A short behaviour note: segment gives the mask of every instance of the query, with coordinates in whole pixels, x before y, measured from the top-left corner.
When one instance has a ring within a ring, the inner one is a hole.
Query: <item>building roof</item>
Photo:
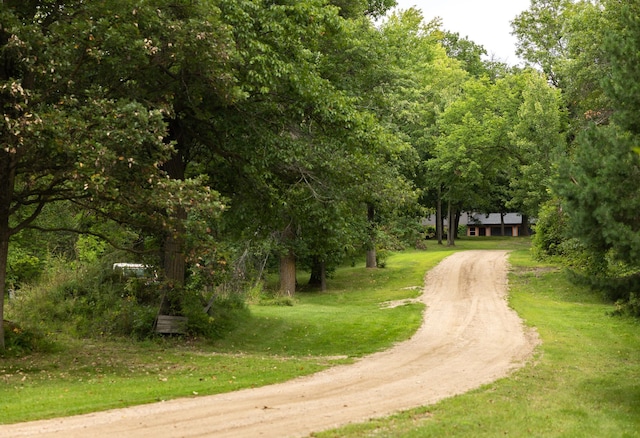
[[[501,225],[500,213],[491,213],[487,214],[483,213],[462,213],[460,219],[459,225],[483,225],[488,226]],[[522,224],[522,215],[519,213],[504,213],[504,225],[518,225]],[[435,225],[436,219],[435,214],[434,214],[422,219],[422,225]],[[444,224],[447,225],[446,215],[444,219]]]
[[[501,225],[501,217],[500,213],[492,213],[488,214],[478,213],[468,213],[468,222],[467,220],[468,225]],[[522,215],[519,213],[504,213],[504,225],[516,225],[522,224]]]

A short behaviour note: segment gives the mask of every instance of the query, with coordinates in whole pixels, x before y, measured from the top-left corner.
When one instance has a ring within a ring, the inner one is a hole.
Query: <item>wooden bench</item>
[[[156,325],[155,332],[163,334],[185,334],[188,318],[182,316],[158,315],[156,321]]]

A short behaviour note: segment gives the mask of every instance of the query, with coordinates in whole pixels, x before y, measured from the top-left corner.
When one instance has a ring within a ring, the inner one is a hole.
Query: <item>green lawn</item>
[[[536,328],[542,341],[532,362],[509,377],[466,394],[443,401],[435,405],[417,409],[389,418],[314,435],[318,437],[472,437],[492,437],[501,436],[524,437],[640,437],[640,323],[636,320],[610,316],[611,304],[603,303],[598,295],[569,283],[564,273],[554,267],[532,261],[527,251],[515,251],[511,257],[513,271],[510,276],[510,304],[528,324]]]
[[[0,424],[74,414],[151,402],[179,397],[212,394],[274,383],[315,372],[338,363],[348,363],[356,357],[386,348],[411,336],[420,324],[423,307],[417,303],[385,310],[381,302],[416,297],[426,271],[452,252],[439,247],[429,252],[409,252],[391,256],[386,269],[371,270],[364,268],[363,264],[339,270],[329,284],[330,289],[327,293],[309,292],[297,294],[294,306],[250,306],[250,316],[240,322],[224,340],[213,343],[173,338],[137,343],[126,341],[60,339],[57,352],[35,354],[22,358],[0,357]]]
[[[0,424],[79,413],[187,396],[212,394],[281,381],[320,370],[384,348],[409,337],[419,325],[423,308],[418,303],[386,310],[380,303],[415,297],[427,271],[454,250],[431,243],[427,251],[409,251],[389,257],[386,269],[368,270],[361,265],[340,269],[329,282],[329,292],[299,292],[293,306],[251,306],[250,315],[225,339],[212,344],[196,340],[165,339],[138,343],[124,341],[62,340],[57,352],[0,360]],[[581,437],[586,436],[640,437],[640,325],[637,320],[607,316],[612,307],[594,294],[570,284],[563,273],[554,267],[532,261],[528,253],[528,239],[485,239],[461,239],[455,250],[504,248],[513,250],[510,303],[529,325],[536,327],[543,342],[532,363],[507,378],[464,395],[384,419],[315,435],[320,437],[537,436]]]

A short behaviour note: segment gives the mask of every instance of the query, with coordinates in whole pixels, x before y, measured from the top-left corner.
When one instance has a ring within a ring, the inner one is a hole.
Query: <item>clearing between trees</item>
[[[189,398],[71,417],[0,426],[0,435],[7,437],[101,437],[124,436],[131,438],[152,437],[193,437],[200,436],[233,437],[279,436],[297,437],[351,423],[388,415],[403,410],[434,403],[441,399],[462,393],[505,376],[525,363],[538,343],[536,332],[524,327],[519,317],[507,304],[507,251],[466,251],[452,254],[427,274],[423,293],[419,299],[427,305],[422,326],[411,339],[388,350],[365,357],[354,364],[335,367],[313,375],[274,385],[205,397]]]

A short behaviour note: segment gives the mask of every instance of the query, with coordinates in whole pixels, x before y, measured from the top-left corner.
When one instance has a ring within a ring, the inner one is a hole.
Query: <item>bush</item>
[[[386,266],[388,257],[392,254],[392,253],[393,252],[383,248],[380,248],[376,250],[376,263],[378,268],[385,268]]]
[[[533,245],[532,249],[535,257],[539,259],[549,256],[562,255],[567,248],[562,246],[565,241],[566,215],[563,211],[561,206],[559,200],[551,200],[541,207],[538,219],[535,228],[535,233],[533,239]]]
[[[58,332],[80,337],[115,336],[143,339],[155,336],[154,323],[162,305],[163,313],[186,316],[188,320],[187,331],[189,335],[216,338],[221,336],[239,319],[247,312],[243,293],[239,290],[241,283],[229,288],[230,292],[218,293],[207,313],[204,308],[210,300],[202,291],[206,283],[204,278],[196,277],[201,282],[191,282],[188,287],[166,293],[168,286],[152,277],[126,277],[112,269],[112,259],[107,255],[98,262],[71,262],[61,259],[51,259],[44,275],[38,284],[25,285],[7,307],[7,313],[24,327],[37,328],[43,333]],[[218,286],[219,291],[225,291],[224,286]],[[120,253],[118,261],[123,260]]]
[[[188,318],[187,327],[188,334],[194,336],[203,336],[208,339],[215,339],[222,338],[229,331],[235,328],[237,324],[249,314],[248,309],[242,297],[238,293],[224,294],[218,294],[214,297],[209,309],[205,312],[207,304],[200,293],[192,292],[186,292],[182,299],[182,314]]]
[[[425,239],[435,239],[437,236],[437,230],[435,226],[433,225],[429,225],[425,227],[424,235],[425,233]]]
[[[612,313],[615,315],[626,315],[638,318],[640,315],[640,293],[631,293],[628,299],[625,300],[623,299],[616,301],[616,310]]]
[[[36,256],[32,255],[18,245],[12,245],[8,255],[7,270],[7,284],[11,289],[22,283],[27,282],[32,282],[38,279],[42,273],[44,268],[44,264],[42,260]]]
[[[7,308],[12,317],[28,327],[40,327],[43,331],[60,332],[83,337],[114,335],[121,336],[146,337],[153,332],[153,323],[159,304],[159,295],[154,299],[140,291],[144,284],[136,282],[120,282],[108,266],[97,264],[87,265],[79,263],[71,263],[54,258],[51,262],[46,274],[38,284],[22,288]],[[158,294],[157,285],[149,286],[157,288],[153,293]]]
[[[615,302],[618,309],[615,313],[640,316],[640,308],[638,304],[638,297],[640,293],[640,267],[632,266],[617,260],[612,250],[603,255],[590,251],[576,239],[569,239],[562,244],[563,263],[568,267],[571,280],[575,283],[585,285],[602,294],[603,298],[611,302]]]
[[[43,334],[37,330],[24,328],[15,323],[8,321],[3,321],[5,334],[5,350],[2,355],[8,356],[8,355],[17,357],[40,351],[50,351],[54,344],[47,340]]]

